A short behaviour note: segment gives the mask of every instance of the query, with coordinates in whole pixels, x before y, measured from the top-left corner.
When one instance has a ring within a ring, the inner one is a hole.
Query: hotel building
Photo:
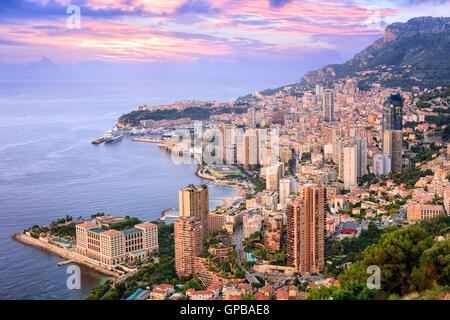
[[[113,229],[109,230],[101,228],[98,225],[91,222],[86,222],[76,225],[76,242],[75,253],[88,259],[105,268],[112,269],[117,266],[128,260],[144,259],[149,256],[153,251],[158,250],[158,233],[156,224],[146,222],[136,225],[131,229],[119,231]]]

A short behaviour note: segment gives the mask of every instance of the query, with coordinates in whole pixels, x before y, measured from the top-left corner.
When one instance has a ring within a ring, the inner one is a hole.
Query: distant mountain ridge
[[[394,23],[386,27],[385,36],[357,54],[350,60],[343,64],[334,64],[325,66],[319,70],[306,73],[298,85],[302,87],[310,87],[317,84],[323,84],[348,77],[360,77],[360,86],[370,86],[371,82],[376,82],[385,87],[400,87],[407,90],[414,86],[422,88],[433,88],[450,82],[450,17],[441,18],[431,17],[419,17],[411,19],[405,23]]]

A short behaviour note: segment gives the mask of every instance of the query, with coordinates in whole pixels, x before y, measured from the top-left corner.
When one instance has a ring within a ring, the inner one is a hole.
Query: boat
[[[93,144],[99,144],[105,141],[105,138],[103,137],[98,138],[94,139],[90,142]]]
[[[118,128],[114,128],[113,130],[109,130],[105,133],[104,137],[105,139],[105,143],[111,143],[116,142],[122,139],[123,137],[123,132],[122,130]]]

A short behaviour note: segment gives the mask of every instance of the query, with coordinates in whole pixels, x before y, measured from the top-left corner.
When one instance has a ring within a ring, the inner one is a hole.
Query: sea
[[[98,212],[114,215],[128,215],[147,221],[156,220],[164,209],[178,207],[178,190],[190,184],[200,184],[209,182],[194,175],[198,165],[192,164],[178,165],[172,162],[170,154],[151,143],[135,142],[128,138],[113,144],[91,145],[91,140],[102,135],[114,126],[119,116],[132,110],[135,105],[145,104],[154,105],[174,102],[181,99],[216,99],[220,101],[230,101],[241,93],[235,88],[217,86],[203,87],[200,91],[193,82],[188,84],[162,80],[76,79],[9,79],[0,81],[0,299],[42,299],[63,300],[82,299],[88,296],[93,288],[105,281],[107,277],[81,266],[81,289],[68,289],[66,284],[68,276],[67,266],[57,266],[61,258],[35,248],[13,241],[11,235],[34,225],[43,225],[66,215],[87,217]],[[210,185],[210,208],[221,204],[220,199],[234,194],[238,191],[228,186]]]

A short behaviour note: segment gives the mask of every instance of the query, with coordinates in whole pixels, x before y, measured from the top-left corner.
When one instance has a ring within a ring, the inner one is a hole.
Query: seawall
[[[79,256],[74,253],[67,250],[54,245],[32,237],[27,235],[23,233],[17,233],[12,236],[12,239],[23,244],[32,246],[60,257],[69,260],[87,267],[100,273],[106,275],[113,277],[117,277],[120,275],[112,271],[106,269],[100,266],[95,265],[89,261]]]

